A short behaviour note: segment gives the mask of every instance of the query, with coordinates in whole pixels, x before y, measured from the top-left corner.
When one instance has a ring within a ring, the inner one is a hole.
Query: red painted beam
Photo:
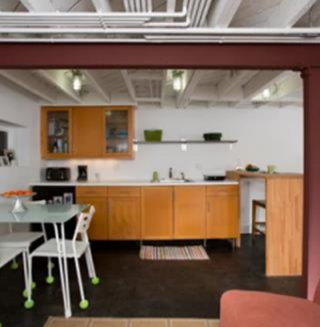
[[[120,68],[174,68],[231,69],[265,69],[300,70],[304,67],[315,66],[320,66],[320,45],[263,45],[245,44],[237,45],[197,44],[70,44],[22,44],[0,43],[0,68]]]

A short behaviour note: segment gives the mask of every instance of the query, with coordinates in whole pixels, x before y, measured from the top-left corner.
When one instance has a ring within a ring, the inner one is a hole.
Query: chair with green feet
[[[45,228],[43,223],[41,226],[42,231],[40,232],[29,231],[25,232],[19,232],[13,231],[12,225],[9,223],[9,233],[0,236],[0,248],[23,248],[28,256],[29,250],[32,244],[37,241],[43,238],[44,241],[47,241],[47,237]],[[49,285],[52,281],[52,272],[53,264],[50,258],[48,260],[48,273],[47,282]],[[31,205],[45,205],[47,201],[43,200],[38,201],[31,201],[25,202]],[[11,267],[13,270],[18,269],[18,263],[14,257]],[[27,297],[27,292],[26,289],[23,293],[24,296]],[[34,289],[36,286],[34,282],[32,285]],[[26,267],[23,268],[26,269]]]
[[[89,276],[93,285],[98,285],[100,281],[96,274],[91,250],[87,232],[95,212],[95,207],[91,206],[88,213],[82,213],[79,215],[75,230],[72,240],[65,240],[66,257],[69,259],[74,259],[81,300],[79,305],[81,309],[85,309],[89,306],[89,302],[85,297],[79,262],[80,257],[85,256]],[[61,248],[62,244],[57,244],[56,239],[53,238],[42,244],[31,253],[29,257],[29,264],[30,270],[28,288],[28,299],[25,303],[25,307],[28,308],[28,303],[33,303],[31,286],[32,284],[32,262],[34,257],[46,257],[55,258],[59,257],[58,248]],[[78,240],[78,236],[80,236],[80,240]]]

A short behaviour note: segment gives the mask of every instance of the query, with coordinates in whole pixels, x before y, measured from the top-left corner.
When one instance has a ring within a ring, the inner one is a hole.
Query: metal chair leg
[[[78,282],[80,293],[81,300],[79,305],[81,309],[85,309],[88,308],[89,304],[89,301],[85,299],[84,290],[82,280],[80,267],[78,258],[76,256],[74,257],[75,263],[76,271]]]

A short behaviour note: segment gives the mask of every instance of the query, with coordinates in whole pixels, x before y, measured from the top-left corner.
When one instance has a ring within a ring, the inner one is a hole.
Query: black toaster
[[[46,171],[45,176],[47,181],[69,181],[71,173],[70,172],[70,168],[64,167],[49,167],[51,168],[46,168]]]

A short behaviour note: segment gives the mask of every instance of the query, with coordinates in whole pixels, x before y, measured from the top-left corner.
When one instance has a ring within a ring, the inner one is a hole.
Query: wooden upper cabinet
[[[133,108],[128,106],[116,106],[114,107],[108,107],[105,111],[105,118],[104,116],[105,124],[105,157],[112,158],[133,159]]]
[[[173,220],[173,187],[144,187],[142,191],[142,239],[147,240],[160,240],[173,239]]]
[[[41,111],[41,153],[43,159],[92,158],[106,158],[129,159],[133,159],[133,121],[134,117],[133,113],[134,109],[130,106],[95,106],[87,107],[43,107]]]
[[[70,158],[72,154],[72,113],[71,108],[67,107],[59,107],[55,108],[49,107],[44,107],[41,111],[41,153],[42,159],[59,159]]]
[[[174,207],[174,215],[175,219],[174,226],[174,237],[177,239],[190,239],[205,238],[206,234],[206,191],[205,187],[199,186],[179,186],[174,188],[174,196],[175,200]]]
[[[103,157],[104,151],[104,111],[97,107],[82,107],[73,109],[72,113],[73,129],[73,156],[79,158],[99,158]]]

